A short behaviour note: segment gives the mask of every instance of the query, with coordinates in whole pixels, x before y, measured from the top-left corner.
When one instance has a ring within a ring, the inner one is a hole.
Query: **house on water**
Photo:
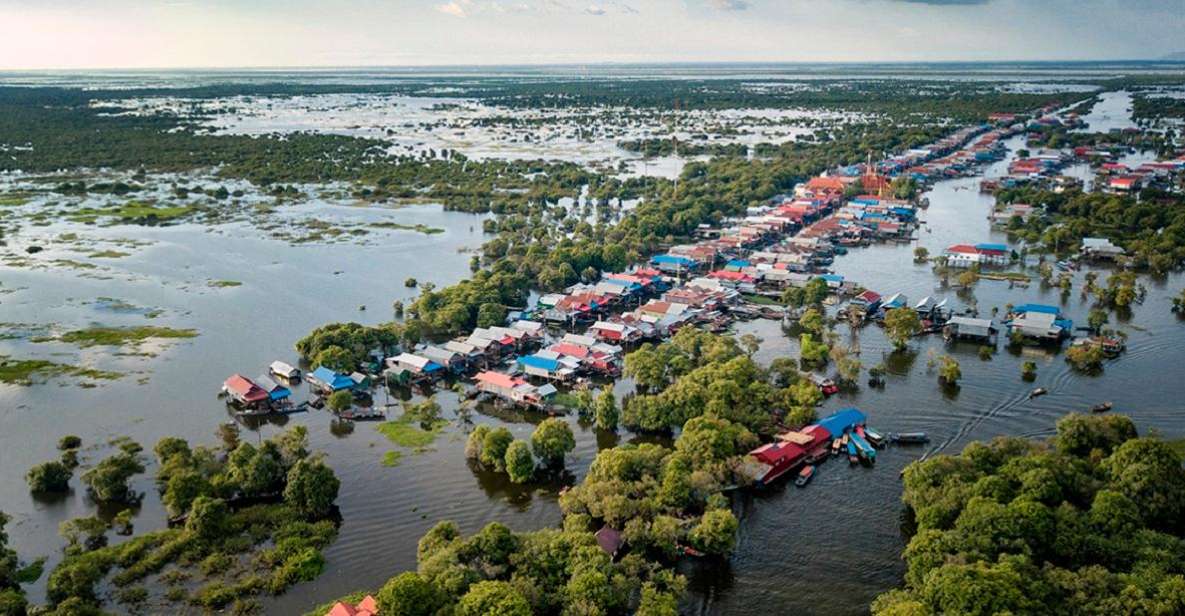
[[[1059,341],[1069,336],[1072,329],[1072,321],[1065,319],[1060,319],[1058,314],[1045,311],[1028,310],[1024,312],[1007,323],[1010,333],[1017,333],[1026,338],[1042,341]]]
[[[959,316],[954,316],[946,324],[943,331],[945,340],[966,339],[995,345],[997,339],[998,329],[993,321],[988,319],[981,319]]]
[[[271,374],[291,382],[300,378],[302,374],[300,370],[282,361],[276,361],[270,363],[269,370]]]
[[[260,408],[266,406],[270,399],[269,393],[264,389],[249,379],[239,374],[234,374],[225,381],[222,388],[232,401],[246,408]]]
[[[313,388],[327,394],[343,390],[352,390],[357,384],[347,375],[338,373],[324,366],[320,366],[308,375],[308,381]]]
[[[270,402],[274,404],[280,404],[291,396],[291,389],[278,383],[266,374],[262,374],[255,379],[256,386],[257,385],[268,393]]]
[[[413,380],[430,380],[444,375],[445,367],[424,356],[405,352],[396,357],[387,359],[388,368],[396,368],[408,371]]]
[[[476,375],[475,380],[478,391],[491,395],[500,400],[518,406],[529,408],[544,409],[549,406],[556,393],[555,388],[549,385],[541,387],[536,387],[520,377],[492,371],[483,371]]]

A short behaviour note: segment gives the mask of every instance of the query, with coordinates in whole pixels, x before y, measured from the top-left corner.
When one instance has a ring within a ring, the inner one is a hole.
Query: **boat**
[[[831,456],[837,456],[840,452],[842,448],[843,444],[842,440],[838,438],[833,439],[831,446]]]
[[[877,447],[883,446],[885,442],[885,436],[881,433],[871,428],[863,427],[864,432],[863,436],[873,445]]]
[[[876,451],[859,433],[853,433],[851,436],[851,440],[855,445],[858,450],[859,456],[871,463],[875,463],[876,455]],[[857,426],[857,430],[859,431],[861,427]]]
[[[807,465],[801,469],[795,481],[795,485],[798,487],[805,487],[812,479],[815,473],[816,467],[813,465]]]
[[[1029,397],[1031,399],[1048,393],[1047,389],[1042,387],[1038,387],[1030,392]]]
[[[859,457],[857,449],[854,443],[850,439],[846,445],[849,460],[850,464],[855,464],[859,463]]]
[[[1094,413],[1098,413],[1110,411],[1113,407],[1113,403],[1109,401],[1092,406],[1091,411]]]
[[[903,433],[892,433],[888,436],[890,441],[897,444],[922,444],[930,442],[926,432],[905,432]]]

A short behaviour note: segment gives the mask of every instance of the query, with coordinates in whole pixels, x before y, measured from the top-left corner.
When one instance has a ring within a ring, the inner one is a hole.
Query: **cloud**
[[[606,9],[602,6],[595,5],[591,5],[584,9],[584,12],[589,15],[598,16],[602,16],[606,15]]]
[[[748,0],[710,0],[710,5],[717,10],[728,11],[740,11],[750,9],[750,4]]]
[[[436,10],[445,14],[460,18],[464,18],[468,17],[468,8],[472,5],[472,0],[452,0],[450,2],[436,6]]]
[[[992,0],[895,0],[895,1],[914,4],[940,5],[976,5],[989,3]]]

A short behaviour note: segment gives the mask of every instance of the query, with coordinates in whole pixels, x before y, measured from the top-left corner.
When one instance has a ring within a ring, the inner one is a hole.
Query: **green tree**
[[[381,613],[408,616],[432,616],[440,606],[440,598],[437,589],[415,572],[405,572],[388,580],[375,597]]]
[[[962,376],[961,369],[958,361],[949,355],[943,355],[941,358],[941,365],[939,368],[939,379],[943,382],[949,385],[956,385]]]
[[[501,303],[489,302],[481,305],[478,310],[477,323],[477,327],[487,327],[503,325],[506,321],[507,310]]]
[[[170,515],[176,517],[186,513],[195,499],[204,495],[210,495],[213,491],[211,484],[202,474],[188,468],[172,474],[167,481],[165,490],[162,496],[162,501]]]
[[[904,307],[891,310],[884,317],[884,327],[886,335],[896,350],[902,350],[906,348],[910,339],[922,331],[922,325],[918,313],[912,309]]]
[[[1096,333],[1100,333],[1103,327],[1109,322],[1109,314],[1104,310],[1095,308],[1091,310],[1088,316],[1088,324],[1092,331]]]
[[[485,425],[477,425],[467,438],[465,450],[466,459],[476,462],[480,462],[482,450],[486,436],[490,433],[490,428]]]
[[[26,474],[26,480],[32,492],[45,493],[61,493],[69,490],[69,481],[72,476],[72,470],[60,462],[56,461],[50,461],[32,467]]]
[[[532,616],[532,611],[530,605],[517,590],[507,582],[488,580],[473,584],[457,604],[456,616]]]
[[[198,540],[210,543],[217,542],[226,536],[229,531],[231,523],[229,506],[223,500],[206,496],[200,496],[193,502],[185,523],[185,530]]]
[[[358,365],[357,355],[342,347],[334,345],[326,348],[317,353],[313,360],[314,364],[328,368],[336,372],[343,373],[348,373],[354,371]]]
[[[606,430],[616,430],[619,422],[619,412],[615,397],[611,388],[613,387],[606,385],[596,399],[595,415],[595,424],[599,429]]]
[[[914,261],[919,263],[927,261],[929,257],[929,253],[928,249],[922,246],[918,246],[913,250]]]
[[[515,440],[506,448],[504,467],[513,483],[524,483],[530,480],[534,474],[535,464],[530,448],[526,441]]]
[[[318,519],[328,516],[336,500],[340,486],[340,481],[332,470],[320,458],[312,459],[298,460],[288,473],[283,495],[285,502],[307,519]]]
[[[129,479],[136,474],[144,472],[144,468],[137,456],[121,452],[108,457],[82,475],[82,481],[89,488],[94,499],[103,502],[127,502],[134,496],[128,485]]]
[[[489,430],[483,438],[479,459],[484,467],[501,472],[506,470],[505,465],[507,449],[514,440],[512,433],[506,427],[498,427]]]
[[[575,449],[575,439],[572,431],[568,424],[559,418],[550,418],[541,422],[534,431],[531,437],[531,448],[535,455],[546,465],[562,465],[566,454]]]
[[[738,526],[738,522],[732,512],[726,509],[715,509],[705,513],[699,522],[692,530],[689,537],[692,543],[705,553],[726,556],[731,553],[735,545],[736,533]]]
[[[340,390],[332,393],[327,399],[327,405],[331,411],[340,413],[351,409],[353,405],[353,396],[351,392],[347,390]]]

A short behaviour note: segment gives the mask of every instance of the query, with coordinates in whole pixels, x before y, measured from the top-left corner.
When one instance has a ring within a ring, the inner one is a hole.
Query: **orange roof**
[[[521,382],[511,375],[490,371],[484,371],[475,376],[475,380],[483,383],[487,383],[495,386],[507,388],[513,388]]]
[[[811,190],[836,191],[844,191],[845,185],[841,179],[832,177],[823,177],[815,177],[808,181],[807,188]]]
[[[378,616],[379,612],[376,600],[372,596],[368,595],[355,606],[342,602],[335,603],[326,616]]]

